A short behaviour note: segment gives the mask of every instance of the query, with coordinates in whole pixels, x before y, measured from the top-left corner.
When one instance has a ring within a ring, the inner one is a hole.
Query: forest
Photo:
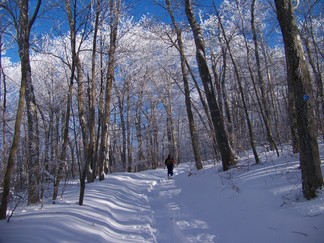
[[[0,196],[1,200],[0,219],[6,218],[7,203],[17,196],[30,204],[39,203],[44,196],[50,194],[54,204],[62,190],[61,185],[72,178],[80,181],[79,205],[83,205],[86,183],[104,179],[107,174],[117,172],[135,172],[163,167],[165,158],[170,153],[178,163],[194,161],[198,171],[203,167],[203,161],[210,160],[221,164],[224,171],[235,167],[241,153],[252,150],[256,164],[261,163],[260,154],[266,151],[274,151],[280,156],[282,146],[288,144],[299,154],[304,196],[308,199],[314,198],[323,184],[317,140],[324,137],[324,94],[323,90],[324,48],[323,2],[319,0],[235,0],[231,1],[199,0],[148,0],[143,2],[122,0],[76,0],[54,1],[28,0],[5,0],[0,2]],[[140,8],[150,4],[152,13],[133,14]]]

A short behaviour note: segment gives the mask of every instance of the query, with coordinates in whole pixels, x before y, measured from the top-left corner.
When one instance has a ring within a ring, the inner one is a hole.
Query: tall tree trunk
[[[4,178],[3,193],[0,209],[0,219],[5,219],[9,198],[10,186],[11,178],[14,166],[14,160],[16,156],[18,148],[20,133],[20,128],[24,107],[24,98],[28,104],[28,111],[27,109],[29,126],[35,134],[28,133],[29,137],[28,144],[30,151],[28,160],[29,162],[29,173],[34,173],[36,174],[29,175],[30,185],[28,189],[28,203],[36,203],[39,201],[38,173],[37,174],[39,159],[39,146],[38,125],[36,105],[33,90],[31,75],[31,69],[29,55],[29,42],[30,32],[38,14],[41,4],[41,0],[37,1],[35,9],[31,19],[29,19],[29,0],[22,0],[17,8],[20,14],[18,20],[13,18],[14,25],[16,28],[19,54],[21,63],[21,83],[18,107],[17,111],[14,131],[14,135],[7,163],[6,173]],[[3,5],[4,9],[10,11],[10,8]]]
[[[84,163],[82,169],[80,181],[80,188],[79,205],[82,205],[83,203],[85,188],[85,181],[89,171],[89,162],[90,164],[88,137],[89,139],[88,128],[88,123],[85,114],[84,103],[83,78],[81,62],[79,55],[79,50],[77,50],[76,45],[76,19],[77,13],[74,8],[72,10],[69,0],[65,0],[65,6],[70,28],[71,48],[72,62],[73,68],[71,68],[71,77],[74,77],[74,70],[76,70],[76,75],[75,75],[77,83],[77,95],[78,111],[79,119],[81,130],[83,146],[84,158]]]
[[[300,151],[300,161],[302,177],[302,185],[303,193],[306,199],[310,199],[316,197],[316,191],[323,187],[323,178],[321,170],[319,152],[317,138],[317,130],[315,125],[314,112],[314,103],[312,95],[311,77],[308,69],[300,39],[300,37],[295,18],[292,1],[288,0],[275,0],[277,16],[281,29],[284,41],[287,67],[288,86],[292,88],[295,103],[297,118],[297,123]]]
[[[28,203],[36,203],[40,201],[39,194],[39,167],[40,163],[39,158],[39,132],[38,123],[37,108],[33,84],[32,85],[31,69],[29,51],[29,42],[31,26],[29,25],[31,24],[28,18],[29,14],[28,12],[29,0],[22,0],[20,7],[19,27],[18,35],[18,39],[19,53],[21,65],[21,73],[22,79],[26,79],[26,92],[25,96],[27,112],[28,128],[28,151],[27,155],[28,163]]]
[[[18,106],[15,123],[13,139],[7,162],[6,170],[4,178],[3,187],[3,191],[1,203],[0,208],[0,219],[5,219],[6,217],[6,213],[9,200],[9,196],[11,185],[11,176],[13,171],[14,165],[14,160],[16,156],[18,148],[20,135],[20,127],[25,103],[24,102],[25,95],[26,89],[26,81],[25,79],[21,79],[21,83],[19,99]]]
[[[215,156],[217,157],[218,153],[217,148],[217,141],[215,135],[215,133],[212,120],[208,108],[208,104],[207,104],[203,94],[196,78],[193,71],[190,66],[186,57],[184,56],[187,69],[191,77],[194,82],[195,87],[197,91],[206,116],[207,116],[208,124],[208,126],[205,126],[207,130],[208,130],[212,131],[210,133],[213,143],[213,148]]]
[[[185,0],[185,8],[187,17],[194,35],[194,38],[196,46],[196,57],[199,71],[201,79],[202,80],[208,104],[212,119],[217,141],[221,156],[222,160],[223,169],[224,171],[228,170],[230,166],[236,163],[234,153],[231,148],[228,140],[226,131],[224,125],[224,121],[218,106],[213,87],[211,77],[208,66],[205,54],[205,46],[203,38],[201,29],[198,23],[195,18],[192,8],[191,0]]]
[[[105,93],[105,99],[102,130],[101,135],[101,142],[99,154],[99,180],[104,180],[104,165],[107,164],[109,147],[108,140],[108,131],[110,123],[110,108],[112,88],[112,84],[114,77],[115,60],[115,56],[117,36],[118,25],[120,13],[120,0],[110,0],[110,43],[108,54],[108,63],[106,84]]]
[[[104,89],[105,91],[104,82],[105,77],[104,58],[104,43],[103,39],[101,35],[99,35],[100,39],[100,48],[99,52],[100,66],[100,89],[99,93],[98,112],[98,123],[97,132],[96,151],[97,171],[99,178],[100,176],[99,172],[100,156],[100,142],[102,138],[101,137],[102,127],[104,119]]]
[[[90,181],[92,182],[95,180],[97,172],[96,155],[96,121],[95,117],[96,97],[96,66],[97,40],[99,23],[100,5],[100,0],[96,0],[95,3],[95,15],[94,32],[93,37],[91,67],[91,71],[90,104],[90,116],[89,123],[90,133],[89,154],[90,162],[92,169],[92,173]]]
[[[220,27],[230,56],[232,62],[234,67],[234,71],[236,78],[238,82],[239,90],[243,105],[243,107],[249,133],[249,137],[250,143],[255,159],[257,165],[260,161],[256,150],[254,134],[251,121],[250,120],[248,112],[247,104],[246,102],[241,78],[239,74],[238,67],[232,52],[231,49],[229,41],[226,35],[225,29],[224,28],[218,11],[215,5],[215,8]],[[250,54],[248,53],[247,57]],[[247,50],[249,50],[248,48],[247,46]],[[252,73],[251,70],[250,73]]]
[[[22,62],[21,63],[25,62],[23,65],[22,69],[27,69],[22,72],[22,78],[26,78],[26,106],[27,110],[28,130],[28,150],[27,154],[28,162],[28,203],[32,203],[31,204],[39,202],[39,169],[40,164],[39,157],[39,131],[38,124],[37,107],[31,77],[31,70],[30,63],[28,63],[25,55],[30,55],[25,51],[23,55],[25,56],[21,58]]]
[[[79,205],[82,205],[83,203],[85,188],[85,182],[89,172],[90,160],[91,162],[88,140],[89,137],[88,132],[88,123],[85,116],[84,104],[83,95],[84,94],[82,81],[83,83],[83,78],[82,71],[81,62],[79,58],[79,54],[77,53],[75,57],[76,69],[77,73],[76,78],[78,86],[77,92],[78,108],[79,120],[81,128],[82,138],[83,143],[84,161],[80,181],[80,188]]]
[[[255,4],[256,0],[253,0],[251,6],[251,22],[252,34],[254,43],[255,51],[255,58],[257,66],[257,79],[259,83],[261,96],[261,103],[259,97],[257,90],[256,89],[256,94],[258,102],[260,109],[261,116],[263,120],[266,129],[267,139],[271,150],[276,150],[277,155],[279,158],[279,152],[275,142],[272,135],[272,132],[270,124],[270,110],[268,102],[266,98],[265,85],[265,84],[262,73],[259,51],[259,47],[257,31],[255,25]],[[247,55],[248,60],[249,59],[249,55]],[[248,51],[248,47],[247,45],[247,49]]]
[[[181,68],[184,87],[185,99],[186,108],[188,119],[192,145],[195,161],[196,167],[198,170],[203,168],[199,151],[199,141],[194,120],[194,118],[191,106],[191,101],[189,85],[188,71],[186,67],[186,60],[184,50],[183,41],[182,43],[181,31],[174,17],[173,12],[170,5],[170,1],[169,0],[165,0],[166,5],[171,19],[177,35],[178,48],[180,56],[181,64]]]

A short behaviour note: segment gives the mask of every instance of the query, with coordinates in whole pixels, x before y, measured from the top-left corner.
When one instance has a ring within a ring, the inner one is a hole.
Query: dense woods
[[[281,145],[290,143],[296,153],[300,152],[303,192],[307,199],[313,198],[323,185],[317,140],[324,138],[324,98],[323,85],[324,55],[323,2],[316,0],[289,1],[285,0],[186,1],[151,0],[157,14],[134,15],[134,2],[118,0],[69,0],[54,2],[19,0],[0,2],[0,154],[0,218],[5,218],[9,201],[25,200],[29,203],[40,203],[43,197],[53,197],[53,202],[64,193],[64,182],[73,179],[80,179],[80,195],[79,204],[82,206],[86,183],[104,179],[104,175],[120,171],[134,172],[161,167],[169,152],[179,162],[195,161],[197,169],[201,169],[204,161],[211,160],[222,165],[224,171],[235,165],[241,153],[252,150],[256,163],[262,163],[257,155],[271,150],[279,156]]]

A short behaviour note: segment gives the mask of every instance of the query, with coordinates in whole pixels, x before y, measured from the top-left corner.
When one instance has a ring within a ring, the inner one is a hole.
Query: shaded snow
[[[196,171],[193,164],[183,164],[175,168],[175,175],[173,179],[166,179],[167,171],[163,169],[152,170],[134,174],[128,173],[117,173],[108,175],[104,181],[87,184],[84,205],[78,206],[79,188],[77,184],[70,184],[61,199],[54,205],[49,202],[41,206],[27,206],[17,208],[9,223],[0,220],[0,242],[115,242],[210,242],[233,243],[269,242],[324,243],[324,191],[319,192],[319,197],[313,200],[307,201],[302,196],[299,165],[297,156],[285,150],[278,159],[274,153],[260,153],[262,164],[253,166],[253,159],[241,158],[238,167],[227,172],[220,172],[220,165],[205,165],[204,170]],[[324,145],[320,144],[322,162]]]

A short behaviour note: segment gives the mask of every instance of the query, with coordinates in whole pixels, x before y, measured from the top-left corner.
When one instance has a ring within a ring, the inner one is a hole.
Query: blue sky
[[[155,3],[155,2],[162,3],[164,6],[164,0],[126,0],[126,2],[129,2],[135,5],[134,9],[130,12],[136,17],[141,16],[144,14],[148,14],[152,16],[156,16],[158,19],[162,17],[162,18],[169,17],[162,8]],[[213,7],[212,0],[195,0],[197,1],[193,1],[197,5],[194,7],[201,9],[205,11],[209,11],[209,10],[213,11]],[[214,0],[214,1],[218,7],[221,2],[223,1],[220,0]],[[184,9],[183,10],[183,14],[185,14]],[[172,4],[172,0],[170,1]],[[181,1],[184,2],[183,0]]]
[[[164,6],[164,0],[125,0],[126,4],[132,6],[129,11],[130,15],[134,16],[135,20],[139,20],[143,15],[147,15],[155,18],[159,21],[167,22],[169,21],[169,17],[166,11],[161,8],[156,2],[162,3]],[[59,20],[63,16],[60,12],[56,10],[52,10],[47,13],[47,16],[44,15],[37,19],[33,27],[32,32],[32,37],[36,33],[37,36],[40,36],[42,32],[49,32],[51,27],[54,21]],[[198,5],[198,8],[200,8],[207,12],[211,9],[213,12],[212,5],[212,0],[197,0],[195,1]],[[18,54],[16,48],[12,48],[9,50],[7,50],[6,54],[2,56],[10,57],[13,62],[18,62],[19,60]],[[219,6],[220,0],[214,0]],[[43,10],[45,7],[45,2],[43,2]],[[185,16],[184,9],[183,11],[183,16]],[[63,3],[62,4],[62,8],[64,8]],[[31,0],[32,3],[35,0]]]

